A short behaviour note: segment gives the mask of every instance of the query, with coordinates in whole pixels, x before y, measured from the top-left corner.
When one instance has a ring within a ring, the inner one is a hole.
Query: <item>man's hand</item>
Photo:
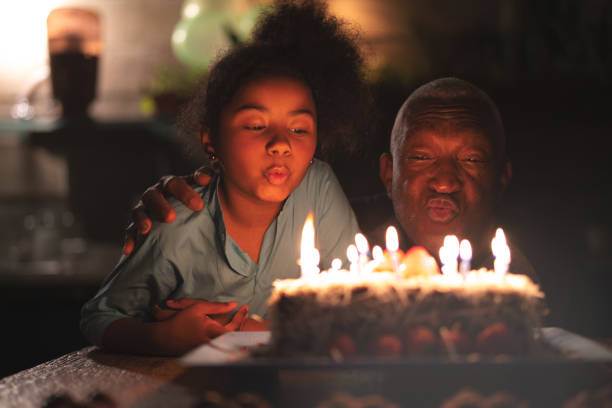
[[[173,196],[177,198],[189,208],[194,211],[200,211],[203,207],[203,202],[201,198],[190,185],[191,182],[203,186],[207,186],[210,182],[212,171],[209,167],[202,167],[189,176],[164,176],[155,184],[147,189],[143,194],[140,201],[132,210],[132,222],[126,229],[124,245],[122,251],[125,255],[129,255],[133,251],[138,234],[143,235],[149,233],[152,225],[152,219],[169,223],[173,222],[176,217],[176,212],[167,202],[166,197]]]
[[[238,302],[221,303],[209,302],[197,299],[183,299],[176,301],[169,301],[171,305],[175,306],[175,310],[167,311],[157,307],[153,312],[156,319],[163,320],[159,323],[163,326],[163,334],[164,350],[169,350],[171,354],[180,355],[226,332],[238,330],[247,318],[248,306],[243,305],[229,322],[223,325],[212,318],[212,315],[225,315],[236,308]]]

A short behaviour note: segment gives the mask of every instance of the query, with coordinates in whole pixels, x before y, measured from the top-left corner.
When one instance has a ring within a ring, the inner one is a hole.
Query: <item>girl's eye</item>
[[[244,126],[245,129],[250,130],[257,131],[265,129],[265,126],[261,125],[257,125],[259,126]]]
[[[304,129],[296,128],[292,128],[288,129],[293,133],[298,134],[303,134],[308,133],[308,131]]]

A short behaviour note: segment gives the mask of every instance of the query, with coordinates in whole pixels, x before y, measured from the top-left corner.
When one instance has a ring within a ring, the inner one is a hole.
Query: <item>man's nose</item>
[[[429,181],[430,188],[439,193],[448,194],[453,193],[460,190],[462,183],[460,177],[459,170],[455,162],[451,160],[441,160],[435,165]]]
[[[270,137],[266,147],[268,154],[273,155],[285,156],[291,154],[291,146],[289,138],[286,134],[281,131],[274,130]]]

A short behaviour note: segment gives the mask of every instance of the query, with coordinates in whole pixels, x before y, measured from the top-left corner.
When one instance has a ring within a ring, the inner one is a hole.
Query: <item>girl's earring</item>
[[[309,162],[310,165],[313,164],[313,160],[312,158]]]
[[[220,161],[218,156],[215,154],[214,150],[211,145],[206,145],[204,148],[208,158],[208,165],[210,168],[214,173],[218,173],[220,171],[221,167],[221,161]]]

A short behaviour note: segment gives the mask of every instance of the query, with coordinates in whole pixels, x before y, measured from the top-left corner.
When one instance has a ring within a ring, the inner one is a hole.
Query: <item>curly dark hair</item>
[[[368,119],[371,113],[372,100],[369,88],[365,80],[363,59],[356,44],[358,34],[349,28],[346,23],[328,14],[326,3],[315,0],[291,1],[279,1],[260,17],[251,41],[233,48],[216,62],[179,118],[179,130],[193,138],[194,130],[200,127],[208,130],[213,141],[218,137],[219,124],[222,111],[242,87],[259,77],[274,75],[286,76],[303,82],[310,88],[317,108],[318,126],[318,155],[327,157],[339,151],[350,153],[357,152],[361,144],[360,139],[369,133],[372,121]]]

